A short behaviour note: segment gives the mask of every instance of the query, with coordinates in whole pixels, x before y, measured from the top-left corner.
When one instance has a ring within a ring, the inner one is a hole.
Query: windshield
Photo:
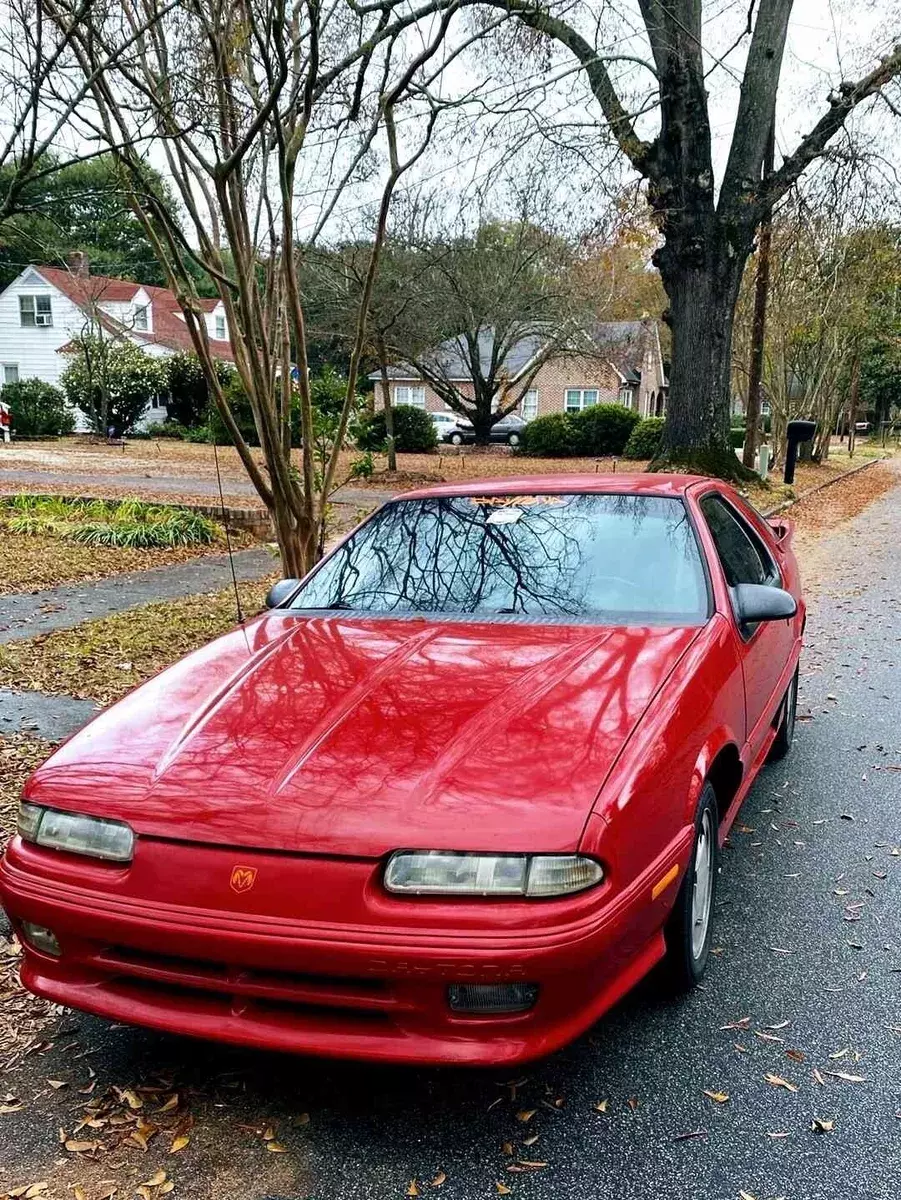
[[[653,623],[700,624],[708,617],[708,596],[698,546],[683,503],[675,498],[604,494],[437,497],[396,501],[386,506],[332,554],[294,596],[292,609],[344,609],[377,614],[514,615],[595,620],[625,624]]]

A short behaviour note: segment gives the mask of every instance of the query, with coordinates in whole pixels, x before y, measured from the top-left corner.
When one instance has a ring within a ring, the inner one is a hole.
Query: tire
[[[451,445],[458,446],[462,445],[464,440],[461,434],[457,433],[453,433],[447,438]]]
[[[509,435],[507,440],[509,445],[512,447],[518,446],[520,442],[520,437],[518,433],[514,432]]]
[[[717,839],[718,813],[716,795],[711,785],[706,783],[699,798],[695,822],[695,833],[689,866],[684,875],[674,907],[665,928],[667,952],[664,969],[669,990],[680,992],[690,990],[701,980],[709,957],[712,933],[712,918],[718,867],[718,846]]]
[[[799,670],[797,668],[781,705],[781,716],[775,739],[767,756],[767,762],[778,762],[787,756],[792,744],[796,719]]]

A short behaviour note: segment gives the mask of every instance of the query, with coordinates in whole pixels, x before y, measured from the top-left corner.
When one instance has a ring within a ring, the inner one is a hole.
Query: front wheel
[[[673,910],[665,929],[667,951],[666,966],[670,982],[675,990],[687,990],[695,986],[703,975],[709,957],[712,932],[712,914],[718,867],[718,851],[717,832],[718,823],[716,794],[708,782],[702,790],[696,814],[695,835],[690,858]]]
[[[520,437],[518,433],[511,433],[508,438],[508,443],[511,447],[515,447],[519,445],[520,441]]]
[[[448,440],[451,444],[455,446],[459,446],[463,444],[463,438],[461,434],[458,433],[454,433],[449,436]]]

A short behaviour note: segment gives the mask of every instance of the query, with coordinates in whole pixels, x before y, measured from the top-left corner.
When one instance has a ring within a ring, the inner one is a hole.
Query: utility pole
[[[753,470],[761,433],[761,391],[766,315],[769,287],[771,246],[772,238],[772,213],[771,208],[762,219],[759,232],[747,402],[746,409],[745,436],[742,460],[745,466]],[[775,146],[775,117],[769,131],[762,170],[762,178],[766,179],[774,170]]]

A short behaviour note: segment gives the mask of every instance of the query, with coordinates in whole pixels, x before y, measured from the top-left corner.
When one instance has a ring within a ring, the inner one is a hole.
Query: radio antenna
[[[233,586],[238,624],[243,626],[244,620],[230,536],[224,499],[217,444],[214,433],[213,438],[214,458],[216,470],[221,512],[227,547],[228,556]]]

